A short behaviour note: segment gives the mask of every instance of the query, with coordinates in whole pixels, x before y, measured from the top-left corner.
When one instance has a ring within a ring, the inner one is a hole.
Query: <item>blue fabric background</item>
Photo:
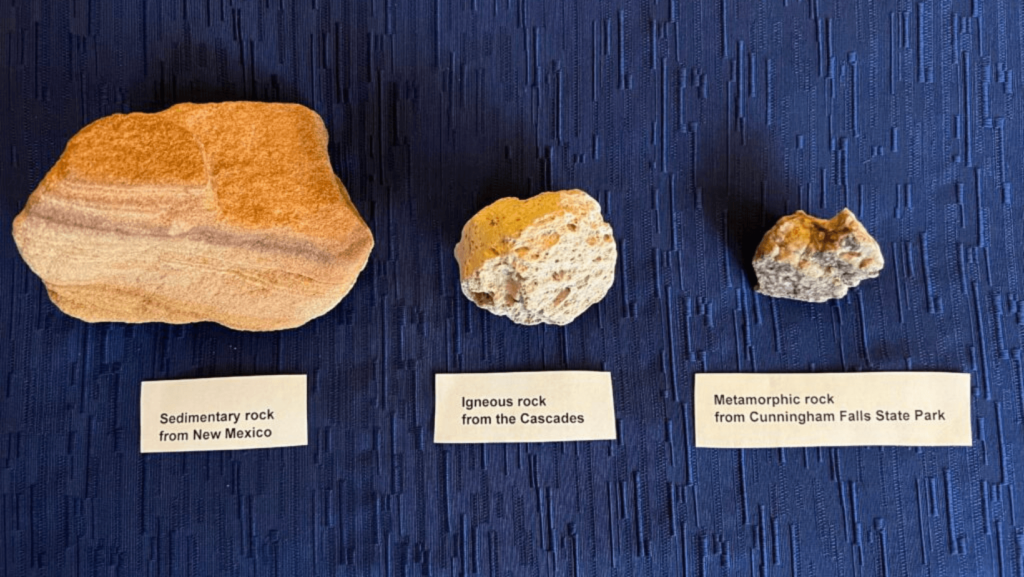
[[[671,1],[386,0],[335,2],[323,0],[4,0],[0,2],[0,246],[0,575],[800,575],[1020,575],[1024,569],[1022,338],[1024,332],[1021,66],[1024,61],[1024,4],[1012,1],[763,0]],[[59,313],[18,255],[9,232],[11,221],[74,133],[90,121],[115,112],[156,111],[178,102],[234,99],[300,102],[320,112],[330,130],[332,162],[376,236],[377,246],[353,291],[333,312],[297,330],[250,335],[213,325],[86,324]],[[950,370],[972,372],[974,445],[969,448],[869,448],[785,450],[706,450],[694,448],[691,401],[694,372]],[[575,186],[594,194],[615,230],[621,253],[616,283],[604,301],[567,327],[521,327],[477,309],[460,294],[452,250],[466,219],[494,199]],[[499,371],[602,368],[613,373],[620,434],[617,442],[474,446],[432,444],[433,377],[436,372]],[[309,374],[310,440],[305,448],[140,456],[138,441],[140,380],[277,373]],[[798,208],[829,217],[848,205],[883,246],[887,268],[841,301],[818,305],[767,299],[753,294],[749,260],[762,234],[777,218]]]

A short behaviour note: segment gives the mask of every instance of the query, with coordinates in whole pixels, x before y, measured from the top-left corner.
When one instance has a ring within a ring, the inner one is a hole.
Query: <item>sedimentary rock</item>
[[[210,320],[237,329],[257,331],[296,327],[330,310],[350,291],[372,248],[374,238],[332,170],[327,153],[328,133],[317,113],[295,104],[231,102],[216,104],[180,104],[158,114],[119,114],[99,119],[76,134],[14,222],[13,235],[24,260],[42,278],[53,302],[64,312],[89,322],[104,321],[185,323]]]
[[[844,297],[850,288],[858,285],[862,280],[877,277],[884,266],[884,260],[878,244],[849,209],[845,209],[830,220],[815,218],[801,211],[782,218],[765,235],[756,252],[753,263],[758,282],[757,291],[768,296],[786,298],[810,302],[820,302]]]
[[[541,323],[565,325],[603,298],[613,283],[617,250],[610,225],[603,220],[598,203],[580,189],[542,193],[527,200],[503,198],[484,208],[466,223],[454,253],[460,265],[461,287],[464,294],[479,306],[495,314],[507,317],[518,324],[531,325]]]

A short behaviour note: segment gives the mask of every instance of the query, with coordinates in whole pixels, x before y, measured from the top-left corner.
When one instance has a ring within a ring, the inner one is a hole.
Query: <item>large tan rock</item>
[[[603,298],[613,283],[617,252],[610,225],[603,220],[598,203],[580,189],[543,193],[527,200],[504,198],[484,208],[466,223],[454,253],[460,265],[461,287],[464,294],[479,306],[495,314],[507,317],[518,324],[531,325],[541,323],[565,325]]]
[[[62,156],[33,193],[13,226],[14,238],[25,261],[42,278],[53,302],[64,312],[90,322],[104,321],[188,323],[208,320],[241,330],[263,331],[296,327],[331,310],[351,289],[373,246],[373,237],[332,170],[327,153],[328,133],[317,113],[295,104],[231,102],[216,104],[181,104],[156,114],[112,115],[90,124],[72,138]]]
[[[849,209],[844,209],[830,220],[812,217],[801,211],[782,218],[765,235],[756,252],[753,264],[758,280],[757,291],[768,296],[812,302],[820,302],[844,297],[850,288],[856,286],[863,280],[877,277],[884,266],[884,260],[879,245]]]

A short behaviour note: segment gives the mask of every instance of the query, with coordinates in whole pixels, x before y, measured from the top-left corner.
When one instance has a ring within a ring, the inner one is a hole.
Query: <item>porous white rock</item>
[[[753,265],[758,281],[757,291],[768,296],[812,302],[820,302],[845,297],[850,287],[855,287],[863,280],[877,277],[884,266],[884,259],[878,244],[849,209],[844,209],[830,220],[812,217],[801,211],[782,218],[766,233],[755,254]]]
[[[455,256],[460,265],[461,287],[464,294],[480,307],[524,325],[547,324],[566,325],[603,298],[613,283],[617,252],[611,226],[603,220],[598,203],[581,189],[542,193],[527,200],[503,198],[484,208],[467,222],[455,250]]]

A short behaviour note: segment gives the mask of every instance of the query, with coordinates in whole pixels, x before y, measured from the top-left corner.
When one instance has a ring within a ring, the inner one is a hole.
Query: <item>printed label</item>
[[[972,444],[970,374],[926,372],[879,372],[870,373],[768,374],[698,374],[695,379],[694,398],[696,446],[710,448],[761,448],[839,446],[968,446]]]
[[[462,374],[437,374],[435,381],[435,443],[490,443],[612,440],[616,439],[616,425],[610,372],[554,371],[548,372]]]
[[[230,450],[298,446],[308,445],[306,375],[274,375],[270,376],[238,377],[143,382],[141,392],[141,432],[140,447],[142,453]]]

